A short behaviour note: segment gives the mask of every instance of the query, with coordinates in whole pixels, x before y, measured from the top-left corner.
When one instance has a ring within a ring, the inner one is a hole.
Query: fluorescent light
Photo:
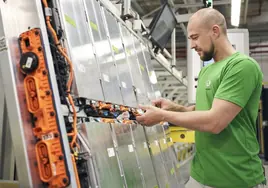
[[[240,18],[241,1],[242,0],[232,0],[231,3],[231,23],[232,25],[237,27],[239,26]]]

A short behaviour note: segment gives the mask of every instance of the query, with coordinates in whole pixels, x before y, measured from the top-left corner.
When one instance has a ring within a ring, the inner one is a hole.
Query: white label
[[[115,153],[114,148],[107,148],[108,156],[111,157],[115,156]]]
[[[104,81],[109,82],[110,82],[109,77],[108,75],[104,74],[103,73],[103,77]]]
[[[71,116],[68,117],[69,122],[73,122],[73,117]]]
[[[56,167],[55,163],[53,163],[51,164],[52,168],[52,172],[53,176],[56,176],[57,172],[56,174]]]
[[[172,138],[170,136],[170,142],[173,142]]]
[[[0,52],[8,49],[7,48],[5,37],[4,36],[0,38]]]
[[[32,66],[33,58],[29,57],[28,56],[25,67],[28,68],[30,68]]]
[[[78,68],[80,72],[85,73],[86,71],[86,69],[84,65],[80,64],[79,64]]]
[[[167,143],[165,138],[164,140],[163,138],[163,143],[166,144]]]
[[[51,8],[45,8],[45,15],[48,16],[52,16],[52,12]]]
[[[91,122],[95,122],[95,121],[93,117],[89,117],[89,121]]]
[[[126,85],[126,83],[124,82],[122,82],[122,86],[123,88],[127,88]]]
[[[134,150],[132,143],[131,145],[128,145],[128,148],[129,152],[133,152]]]
[[[145,141],[143,144],[145,149],[149,148],[147,147],[147,143]]]
[[[90,105],[90,100],[86,100],[86,104],[89,105]]]
[[[42,135],[42,140],[50,140],[54,138],[53,133],[48,133],[50,134]]]
[[[159,141],[155,140],[155,145],[158,146],[159,146],[158,142]]]
[[[136,88],[136,92],[139,94],[141,94],[141,90],[138,88]]]

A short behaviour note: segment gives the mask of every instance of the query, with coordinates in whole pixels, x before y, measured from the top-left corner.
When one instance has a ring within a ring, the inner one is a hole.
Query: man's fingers
[[[146,105],[139,105],[139,108],[145,111],[151,108],[149,107],[151,106]]]

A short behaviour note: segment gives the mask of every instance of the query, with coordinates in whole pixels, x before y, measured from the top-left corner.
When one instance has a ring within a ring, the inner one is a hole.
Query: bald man
[[[147,112],[136,119],[143,125],[151,126],[163,121],[167,122],[196,131],[195,137],[196,143],[196,153],[192,162],[191,169],[191,177],[185,188],[213,187],[218,188],[243,188],[264,187],[265,178],[261,161],[258,156],[259,150],[259,146],[256,136],[256,120],[258,112],[258,108],[261,92],[263,75],[257,62],[251,58],[235,50],[227,38],[226,22],[224,16],[215,9],[207,8],[200,10],[193,15],[189,21],[187,29],[191,47],[199,54],[201,60],[206,61],[213,59],[215,62],[203,68],[199,74],[196,95],[196,105],[187,107],[179,105],[165,99],[161,99],[154,101],[152,106],[140,106]],[[161,108],[153,107],[157,106]]]

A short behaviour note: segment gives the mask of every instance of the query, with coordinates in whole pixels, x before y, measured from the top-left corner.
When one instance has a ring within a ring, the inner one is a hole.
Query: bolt
[[[62,180],[64,184],[67,184],[68,183],[68,179],[67,178],[63,178],[63,180]]]
[[[46,92],[46,95],[50,95],[50,91],[48,89]]]
[[[56,114],[54,112],[50,112],[50,116],[54,116]]]
[[[63,160],[63,156],[61,154],[59,157],[59,160]]]
[[[179,136],[183,139],[186,137],[184,136],[186,135],[182,134]]]
[[[40,47],[39,46],[38,51],[42,51],[42,47]]]

